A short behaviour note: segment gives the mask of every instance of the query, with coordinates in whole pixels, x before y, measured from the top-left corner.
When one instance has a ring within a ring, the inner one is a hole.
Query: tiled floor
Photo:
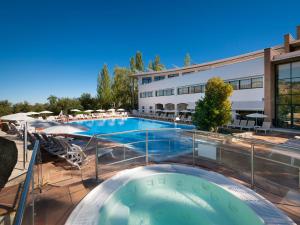
[[[63,225],[71,212],[81,199],[96,186],[94,166],[95,164],[93,155],[89,156],[89,163],[80,171],[67,165],[65,161],[49,155],[44,152],[43,157],[44,161],[42,165],[43,172],[42,191],[40,194],[37,185],[35,191],[35,214],[34,216],[36,225]],[[265,197],[285,212],[298,224],[300,224],[300,207],[299,190],[294,192],[289,192],[289,189],[278,187],[264,185],[264,189],[256,185],[255,189],[258,193]],[[223,152],[223,162],[220,164],[216,164],[198,157],[195,162],[195,166],[218,172],[244,185],[249,187],[249,174],[246,169],[248,169],[248,165],[244,165],[244,159],[240,157],[238,158],[231,158]],[[13,186],[0,191],[0,215],[14,209],[17,190],[19,186]],[[126,164],[113,165],[108,166],[100,162],[99,179],[104,180],[109,178],[119,171],[129,167],[133,167],[144,164],[144,159],[133,161],[130,165]],[[29,203],[25,213],[24,224],[31,224],[32,212],[32,207]],[[180,163],[193,164],[191,155],[180,158]],[[240,174],[235,170],[229,169],[231,168],[227,165],[233,161],[241,168]],[[109,162],[109,157],[103,158],[103,162]],[[261,183],[257,177],[257,184]],[[28,201],[31,202],[31,196],[29,196]],[[264,171],[263,167],[260,171]],[[173,161],[178,163],[178,160]],[[35,174],[37,177],[37,170]],[[293,182],[291,185],[295,185]]]

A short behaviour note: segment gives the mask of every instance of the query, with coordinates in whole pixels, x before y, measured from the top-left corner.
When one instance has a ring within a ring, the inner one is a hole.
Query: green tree
[[[9,115],[7,114],[12,114],[13,112],[13,110],[12,103],[7,100],[4,100],[0,101],[0,116]]]
[[[231,104],[229,98],[233,92],[233,88],[230,84],[226,84],[221,78],[217,77],[212,77],[214,78],[209,79],[206,85],[205,93],[205,97],[199,100],[196,104],[195,114],[194,114],[192,119],[194,124],[197,128],[197,129],[209,131],[217,131],[218,126],[226,125],[231,119]]]
[[[136,58],[132,57],[130,59],[130,75],[131,75],[130,79],[130,83],[131,95],[130,99],[131,103],[131,108],[134,109],[138,108],[138,81],[135,77],[131,76],[137,72],[135,59]]]
[[[57,107],[58,97],[54,96],[55,95],[51,95],[47,98],[48,102],[48,110],[52,111],[54,114],[58,114],[60,112],[58,108]]]
[[[92,97],[90,93],[83,93],[79,98],[80,103],[84,110],[96,109],[96,102],[94,98]]]
[[[46,110],[47,108],[47,104],[37,103],[35,103],[32,107],[32,111],[36,112],[40,112]]]
[[[141,72],[144,71],[144,63],[142,57],[142,53],[138,51],[137,51],[135,59],[135,69]]]
[[[56,113],[57,115],[62,109],[63,111],[63,113],[66,114],[70,113],[70,110],[75,108],[81,110],[82,110],[82,107],[78,98],[72,98],[62,97],[64,98],[59,98],[57,102]]]
[[[135,59],[136,58],[132,57],[130,59],[130,71],[133,73],[135,73],[136,68]]]
[[[153,70],[153,66],[154,68],[152,60],[150,60],[148,64],[148,69]]]
[[[111,86],[109,72],[106,64],[105,64],[102,69],[98,77],[97,93],[100,104],[104,109],[109,109],[107,108],[111,107]]]
[[[14,113],[25,112],[33,111],[32,110],[32,106],[26,101],[18,103],[17,103],[13,105],[13,109]]]
[[[164,69],[166,67],[160,62],[160,58],[158,55],[156,56],[155,57],[153,65],[153,70],[156,71],[160,71]]]
[[[185,68],[186,66],[190,66],[191,64],[191,58],[188,52],[185,56],[184,60],[184,64]]]
[[[114,70],[114,81],[112,87],[112,93],[114,106],[118,108],[122,107],[127,109],[130,108],[131,102],[131,95],[130,76],[129,78],[130,71],[126,68],[119,67],[115,67]]]

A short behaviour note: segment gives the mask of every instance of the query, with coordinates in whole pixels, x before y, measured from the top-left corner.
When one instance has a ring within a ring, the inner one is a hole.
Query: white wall
[[[147,98],[139,98],[139,109],[141,110],[142,106],[145,106],[145,111],[149,111],[149,106],[153,106],[153,110],[156,103],[160,103],[164,104],[168,103],[172,103],[176,104],[180,103],[195,102],[205,95],[202,93],[193,94],[177,95],[177,87],[188,85],[206,83],[208,79],[216,76],[220,77],[225,80],[247,77],[264,74],[264,61],[263,57],[256,59],[232,64],[220,67],[214,68],[204,71],[193,73],[172,78],[165,78],[164,80],[156,81],[152,81],[152,83],[146,84],[143,85],[139,84],[139,93],[147,91],[153,91],[153,97]],[[261,102],[264,97],[264,89],[262,88],[255,89],[235,90],[231,98],[232,101],[254,101]],[[165,89],[168,88],[175,88],[175,95],[169,96],[165,96],[155,97],[155,91],[161,89]]]

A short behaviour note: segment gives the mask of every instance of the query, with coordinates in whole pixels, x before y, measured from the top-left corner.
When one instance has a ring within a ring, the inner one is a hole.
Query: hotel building
[[[216,76],[220,77],[226,82],[232,85],[234,90],[230,99],[232,103],[232,111],[243,115],[254,112],[263,112],[269,116],[265,120],[271,121],[275,127],[279,127],[300,129],[300,26],[297,26],[296,40],[289,34],[284,35],[283,45],[273,47],[237,56],[190,66],[159,71],[141,72],[133,75],[138,79],[139,101],[139,108],[140,112],[151,113],[161,110],[177,113],[186,109],[194,110],[196,102],[204,96],[206,80]]]

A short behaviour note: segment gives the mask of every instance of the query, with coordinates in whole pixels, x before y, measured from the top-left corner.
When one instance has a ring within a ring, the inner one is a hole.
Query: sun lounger
[[[255,129],[255,121],[251,120],[249,120],[246,126],[241,129],[243,129],[244,128],[249,130],[254,129]]]
[[[191,123],[192,121],[192,117],[190,116],[188,116],[186,120],[186,122]]]
[[[241,130],[247,126],[247,120],[241,120],[239,125],[235,127],[240,128],[240,130]]]
[[[258,128],[256,128],[256,132],[259,131],[264,131],[266,135],[267,131],[270,131],[271,126],[271,122],[263,122],[262,126]]]
[[[240,124],[240,120],[234,120],[232,124],[227,125],[228,128],[235,128],[239,126]]]

